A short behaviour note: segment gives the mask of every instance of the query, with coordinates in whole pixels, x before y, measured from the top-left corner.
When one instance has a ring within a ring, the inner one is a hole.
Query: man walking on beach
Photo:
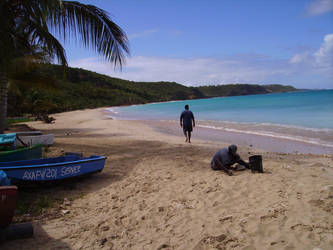
[[[189,143],[190,143],[192,129],[192,121],[193,123],[193,127],[195,127],[195,121],[193,113],[189,109],[189,105],[185,105],[185,110],[181,113],[180,120],[180,125],[183,129],[184,134],[186,139],[185,141]]]
[[[237,146],[235,145],[231,145],[227,148],[223,148],[216,152],[211,162],[211,168],[214,170],[221,170],[225,171],[228,175],[233,175],[232,170],[237,170],[236,168],[232,168],[232,165],[236,163],[240,164],[249,169],[250,167],[249,163],[244,162],[241,158],[236,152],[237,152]]]

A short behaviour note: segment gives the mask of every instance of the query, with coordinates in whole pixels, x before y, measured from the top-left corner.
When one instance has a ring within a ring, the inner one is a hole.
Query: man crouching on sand
[[[243,161],[240,156],[236,153],[237,151],[237,146],[235,145],[231,145],[227,148],[223,148],[216,152],[211,162],[211,168],[214,170],[221,170],[225,171],[228,175],[233,175],[232,170],[235,170],[235,168],[231,168],[233,164],[238,163],[241,165],[245,166],[246,168],[250,168],[249,164]]]

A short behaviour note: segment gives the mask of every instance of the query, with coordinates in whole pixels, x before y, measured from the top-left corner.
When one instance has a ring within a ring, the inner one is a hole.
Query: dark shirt
[[[236,163],[240,163],[241,159],[239,155],[237,154],[234,155],[230,154],[228,148],[223,148],[216,152],[211,162],[212,165],[216,165],[221,163],[223,166],[228,167]]]
[[[236,163],[240,164],[246,167],[246,168],[250,168],[250,165],[242,160],[240,156],[236,153],[233,153],[235,154],[230,153],[228,148],[223,148],[216,152],[211,162],[211,168],[214,170],[223,170],[229,174],[230,169],[232,169],[231,166]]]
[[[192,111],[188,110],[185,110],[181,113],[180,120],[181,121],[183,122],[183,126],[186,127],[192,127],[192,119],[194,122],[194,117]]]

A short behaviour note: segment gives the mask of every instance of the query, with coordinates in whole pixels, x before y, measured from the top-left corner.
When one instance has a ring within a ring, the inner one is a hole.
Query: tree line
[[[36,84],[26,87],[22,85],[9,88],[8,99],[8,116],[19,116],[25,114],[47,114],[75,110],[79,109],[136,104],[142,104],[152,102],[208,98],[215,97],[273,93],[291,91],[297,91],[294,87],[290,86],[280,85],[237,84],[232,84],[213,86],[189,87],[173,82],[135,82],[111,77],[82,69],[66,67],[66,69],[59,65],[48,64],[44,64],[35,69],[35,70],[46,79],[52,79],[53,84],[47,87]]]
[[[54,35],[58,35],[64,41],[74,37],[79,41],[87,48],[92,48],[107,61],[116,66],[122,66],[125,58],[129,53],[128,39],[125,33],[117,24],[112,21],[107,12],[93,5],[83,4],[76,1],[54,0],[0,0],[0,65],[0,133],[4,133],[7,117],[8,95],[9,88],[13,88],[17,87],[19,92],[20,85],[26,85],[30,83],[47,84],[51,78],[47,79],[37,74],[31,74],[39,63],[49,62],[55,60],[64,67],[68,66],[65,51],[61,43]],[[50,104],[50,102],[43,102],[44,98],[40,98],[41,93],[38,92],[28,95],[37,97],[37,103],[26,102],[32,105],[30,108]]]

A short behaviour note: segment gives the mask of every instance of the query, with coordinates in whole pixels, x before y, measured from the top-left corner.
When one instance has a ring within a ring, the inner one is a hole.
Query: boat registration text
[[[79,174],[81,170],[81,166],[65,166],[58,169],[59,168],[48,168],[39,170],[25,171],[22,179],[25,180],[45,180],[61,178],[65,177],[74,176]]]

